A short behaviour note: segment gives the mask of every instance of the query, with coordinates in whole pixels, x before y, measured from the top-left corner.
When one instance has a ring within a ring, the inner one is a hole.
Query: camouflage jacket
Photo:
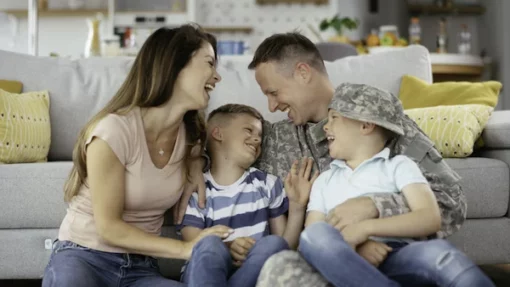
[[[420,167],[436,196],[442,215],[442,228],[436,235],[429,238],[445,238],[458,230],[465,220],[466,212],[466,201],[459,183],[460,177],[448,166],[427,136],[419,128],[415,122],[406,116],[403,120],[404,135],[394,140],[390,145],[391,155],[402,154],[406,155],[415,161]],[[265,122],[263,128],[263,135],[262,154],[254,166],[264,171],[285,178],[294,160],[304,157],[312,157],[314,161],[314,170],[318,169],[321,173],[329,169],[332,159],[329,155],[327,140],[323,128],[327,120],[315,124],[311,123],[301,126],[295,126],[292,122],[284,120],[273,124]],[[411,211],[402,193],[393,193],[383,194],[377,193],[368,195],[373,201],[378,210],[381,218],[402,214]]]

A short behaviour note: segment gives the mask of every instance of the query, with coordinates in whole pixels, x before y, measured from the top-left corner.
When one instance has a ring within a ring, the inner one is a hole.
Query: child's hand
[[[230,243],[230,253],[232,257],[233,261],[233,265],[237,266],[235,267],[240,267],[245,260],[249,252],[255,243],[254,239],[250,237],[242,237],[234,239],[234,241]]]
[[[293,205],[300,208],[306,208],[309,198],[312,185],[319,175],[317,170],[310,180],[311,170],[313,166],[313,161],[310,157],[309,159],[303,158],[298,172],[297,167],[298,163],[297,159],[293,164],[290,171],[287,176],[285,180],[285,191],[289,200],[289,205]]]
[[[191,241],[185,242],[184,254],[184,258],[187,259],[191,258],[193,248],[199,241],[205,237],[210,235],[219,237],[222,239],[224,239],[231,235],[234,231],[234,230],[227,226],[219,225],[217,225],[212,227],[204,229]]]
[[[369,235],[365,228],[364,228],[362,224],[358,223],[356,224],[352,224],[348,225],[341,230],[341,233],[344,238],[345,241],[354,248],[355,250],[358,245],[363,243],[368,240]]]
[[[357,253],[371,264],[377,268],[387,257],[388,253],[393,249],[384,243],[370,240],[369,240],[362,244],[356,249]]]

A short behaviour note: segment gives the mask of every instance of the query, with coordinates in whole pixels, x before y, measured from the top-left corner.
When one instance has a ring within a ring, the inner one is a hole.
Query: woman
[[[189,243],[159,236],[165,211],[176,205],[183,192],[184,186],[192,181],[191,174],[196,174],[203,180],[201,170],[192,168],[201,164],[193,164],[200,156],[204,139],[204,123],[201,111],[208,105],[209,93],[221,79],[216,70],[216,42],[213,37],[192,26],[186,25],[175,29],[162,28],[153,33],[143,45],[125,81],[111,101],[82,130],[73,152],[74,166],[65,186],[65,198],[69,205],[43,279],[43,286],[180,286],[181,283],[163,278],[159,271],[155,257],[189,259],[195,243],[209,234],[225,238],[230,230],[223,226],[204,230],[197,239]]]

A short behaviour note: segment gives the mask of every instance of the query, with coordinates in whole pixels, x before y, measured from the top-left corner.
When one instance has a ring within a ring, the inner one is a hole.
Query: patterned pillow
[[[20,94],[10,93],[4,90],[0,89],[0,163],[17,163],[46,162],[51,140],[51,134],[49,110],[49,103],[50,101],[48,91],[31,92]]]
[[[446,158],[456,158],[467,157],[472,154],[475,147],[477,147],[476,141],[478,140],[493,111],[492,107],[484,105],[454,105],[450,106],[442,106],[423,108],[405,110],[405,113],[418,124],[423,131],[435,144],[436,149]]]

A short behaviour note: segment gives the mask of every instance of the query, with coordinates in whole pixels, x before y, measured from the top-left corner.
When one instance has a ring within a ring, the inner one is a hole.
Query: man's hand
[[[370,219],[378,217],[378,211],[372,200],[368,197],[358,197],[347,200],[343,203],[336,206],[328,215],[326,219],[327,223],[331,225],[341,232],[347,225],[358,223],[364,220]]]
[[[355,249],[359,245],[367,241],[369,236],[369,235],[366,229],[361,223],[354,223],[356,224],[352,224],[348,225],[341,230],[341,233],[344,238],[345,241]]]
[[[393,249],[384,243],[370,240],[369,240],[357,247],[356,252],[371,264],[377,268],[387,257],[388,253]]]
[[[237,267],[240,267],[245,260],[249,252],[255,243],[254,239],[250,237],[242,237],[234,239],[231,243],[229,247],[230,249],[230,253],[233,260],[233,265]]]
[[[310,178],[311,172],[313,165],[313,160],[310,158],[303,158],[298,172],[298,161],[296,160],[293,164],[285,180],[285,191],[289,200],[289,205],[291,206],[305,209],[308,203],[312,185],[319,175],[317,171],[315,173],[312,178]]]
[[[205,208],[206,195],[205,188],[205,181],[203,175],[203,167],[205,163],[203,159],[198,159],[193,162],[190,167],[191,181],[187,183],[179,201],[174,205],[173,212],[174,224],[180,224],[183,219],[190,199],[193,193],[198,191],[198,203],[200,208]]]

